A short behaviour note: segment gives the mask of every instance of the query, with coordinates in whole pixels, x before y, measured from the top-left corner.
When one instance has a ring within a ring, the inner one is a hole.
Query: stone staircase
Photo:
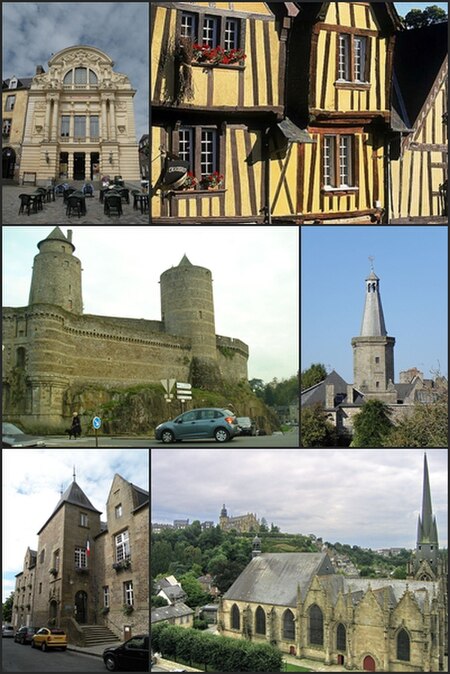
[[[84,644],[86,647],[120,641],[120,638],[115,635],[111,630],[105,626],[99,625],[78,625],[82,631]]]

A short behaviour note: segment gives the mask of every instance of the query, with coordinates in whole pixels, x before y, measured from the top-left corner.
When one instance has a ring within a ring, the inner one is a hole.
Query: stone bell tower
[[[366,287],[365,305],[361,327],[360,336],[352,338],[354,373],[354,387],[364,393],[367,398],[374,398],[382,400],[387,403],[396,403],[397,397],[394,385],[394,352],[395,338],[387,336],[381,300],[379,284],[380,280],[372,269],[365,281]]]
[[[75,247],[72,243],[72,231],[68,229],[67,238],[59,227],[55,227],[48,237],[38,243],[39,253],[35,256],[29,300],[29,305],[40,304],[49,304],[56,305],[72,313],[81,315],[83,311],[81,277],[81,261],[73,255]]]

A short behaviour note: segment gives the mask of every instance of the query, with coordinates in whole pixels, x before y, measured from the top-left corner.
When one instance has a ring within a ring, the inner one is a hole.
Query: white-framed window
[[[109,586],[103,586],[103,604],[104,608],[109,608],[110,606],[110,597]]]
[[[180,33],[181,37],[185,38],[189,38],[193,41],[197,40],[196,39],[197,31],[196,26],[197,22],[197,18],[195,14],[188,12],[182,12],[181,16],[180,29]]]
[[[354,48],[354,80],[358,82],[363,82],[367,79],[365,77],[366,61],[366,52],[367,38],[365,37],[355,35],[353,40]]]
[[[7,136],[9,136],[11,131],[11,120],[9,119],[4,119],[2,125],[2,135]]]
[[[116,563],[126,559],[129,559],[130,557],[129,534],[127,530],[115,536],[116,559]]]
[[[342,189],[355,187],[354,144],[354,135],[346,134],[327,135],[323,138],[323,184],[325,189]]]
[[[18,84],[18,81],[16,77],[14,77],[10,79],[8,88],[11,89],[16,89]]]
[[[118,504],[115,508],[115,515],[116,519],[121,518],[123,514],[123,511],[122,504]]]
[[[124,602],[126,605],[133,606],[134,604],[133,585],[132,581],[128,581],[123,584],[124,590]]]
[[[214,129],[202,129],[201,136],[201,157],[200,161],[201,167],[201,176],[209,175],[213,173],[217,170],[217,131]]]
[[[14,95],[8,95],[6,98],[5,110],[6,112],[13,111],[14,109],[16,96]]]
[[[80,526],[87,527],[88,527],[88,515],[84,513],[80,513]]]
[[[79,547],[75,547],[75,567],[78,568],[87,568],[87,559],[86,548]]]
[[[205,16],[203,21],[202,32],[202,39],[201,41],[202,45],[206,45],[213,48],[218,46],[219,42],[218,35],[218,31],[219,21],[218,17],[210,16]]]
[[[237,19],[231,18],[225,18],[224,41],[224,46],[223,44],[225,50],[237,49],[239,45],[239,23]]]
[[[346,34],[339,34],[339,79],[341,80],[348,81],[350,78],[350,35]]]
[[[179,147],[178,156],[183,160],[189,162],[190,170],[193,170],[193,161],[194,157],[193,153],[194,149],[194,129],[191,127],[181,127],[179,130]]]

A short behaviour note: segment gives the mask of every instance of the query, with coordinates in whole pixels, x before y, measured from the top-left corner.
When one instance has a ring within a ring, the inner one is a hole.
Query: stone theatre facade
[[[133,99],[135,92],[128,77],[113,70],[114,63],[108,55],[99,49],[89,46],[73,46],[64,49],[52,56],[48,63],[48,72],[38,65],[29,92],[28,108],[22,149],[21,176],[25,173],[36,173],[36,180],[80,180],[87,181],[99,179],[103,175],[121,175],[123,180],[140,180],[138,150],[135,129]]]

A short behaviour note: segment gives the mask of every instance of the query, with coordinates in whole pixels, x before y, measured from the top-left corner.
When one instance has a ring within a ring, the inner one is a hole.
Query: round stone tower
[[[160,277],[162,321],[165,327],[166,333],[185,337],[191,341],[192,356],[201,360],[213,361],[217,360],[212,281],[211,271],[203,267],[192,265],[185,254],[178,266],[165,271]]]
[[[56,305],[75,314],[83,314],[81,277],[81,261],[73,255],[75,247],[72,243],[72,231],[68,230],[67,238],[58,226],[54,228],[47,238],[38,243],[39,253],[35,256],[29,300],[29,306],[40,303]]]

